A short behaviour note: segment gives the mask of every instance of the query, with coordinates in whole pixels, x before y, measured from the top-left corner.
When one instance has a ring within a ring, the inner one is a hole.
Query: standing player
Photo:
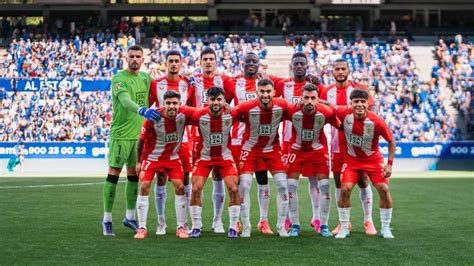
[[[259,57],[254,53],[250,52],[245,55],[243,59],[243,68],[244,74],[236,77],[231,80],[232,84],[231,89],[226,91],[226,97],[229,102],[232,101],[235,107],[240,103],[246,102],[257,98],[257,90],[259,62]],[[258,230],[265,234],[273,234],[268,223],[268,212],[270,200],[270,193],[268,181],[267,171],[264,164],[260,161],[255,173],[258,186],[258,200],[260,208],[260,221],[258,225]],[[232,153],[237,166],[239,161],[245,124],[243,123],[239,123],[233,128],[232,137]],[[283,79],[269,75],[268,77],[274,84]]]
[[[191,105],[193,89],[188,80],[179,74],[182,64],[182,58],[179,51],[172,50],[167,53],[165,58],[167,70],[167,74],[165,76],[153,81],[150,87],[150,92],[149,101],[150,105],[163,106],[164,104],[164,95],[166,92],[171,90],[179,92],[181,96],[180,103],[183,105]],[[189,138],[190,132],[187,128],[184,134],[181,147],[179,151],[179,156],[183,164],[185,190],[185,194],[187,199],[186,212],[188,211],[189,203],[192,191],[192,185],[189,181],[189,174],[192,170],[192,145]],[[165,212],[166,194],[166,176],[161,173],[158,176],[158,180],[155,189],[155,205],[157,213],[157,220],[158,224],[156,234],[158,235],[162,235],[166,234]]]
[[[160,119],[160,115],[155,110],[147,108],[148,104],[148,94],[151,81],[151,77],[146,73],[139,70],[144,60],[143,54],[143,50],[140,46],[134,45],[128,49],[126,58],[128,65],[127,69],[120,72],[113,77],[111,87],[113,111],[113,117],[110,130],[109,164],[108,175],[103,188],[103,201],[104,205],[103,228],[103,234],[107,236],[114,236],[112,225],[112,209],[115,198],[116,187],[123,165],[127,165],[127,177],[128,181],[125,187],[126,209],[126,216],[123,220],[123,224],[135,231],[137,230],[137,223],[135,217],[135,210],[137,197],[138,181],[138,177],[135,169],[136,161],[136,141],[139,137],[141,125],[144,117],[152,122],[156,122]]]
[[[186,126],[191,123],[191,118],[194,112],[194,108],[183,106],[180,107],[180,100],[181,96],[178,91],[170,90],[163,94],[163,107],[157,110],[163,115],[161,121],[155,124],[145,120],[137,147],[138,158],[137,165],[137,171],[141,169],[140,176],[140,193],[138,197],[137,208],[139,227],[134,237],[136,239],[144,239],[147,235],[147,228],[146,226],[149,203],[149,193],[152,181],[156,173],[161,172],[165,172],[172,183],[173,183],[175,191],[175,204],[177,223],[176,236],[179,238],[190,238],[184,226],[186,222],[186,200],[184,188],[184,175],[181,160],[178,154],[183,138]]]
[[[326,139],[323,129],[325,124],[330,123],[336,127],[340,127],[340,121],[336,119],[334,111],[331,107],[318,103],[318,94],[317,87],[312,84],[308,84],[303,87],[303,97],[302,99],[303,107],[292,106],[288,113],[287,119],[292,122],[292,130],[291,139],[289,145],[290,149],[287,158],[288,189],[289,193],[289,211],[292,224],[291,228],[289,232],[289,236],[298,236],[300,231],[300,226],[298,212],[298,195],[297,190],[299,177],[304,167],[311,166],[312,176],[318,179],[318,188],[321,192],[322,196],[321,203],[321,217],[320,234],[325,237],[333,237],[328,226],[328,221],[330,209],[329,168],[329,158]]]
[[[192,230],[190,237],[200,237],[202,224],[202,202],[201,197],[202,189],[212,169],[219,171],[227,186],[229,194],[229,208],[228,208],[230,223],[228,234],[230,238],[237,238],[237,224],[240,213],[240,199],[238,191],[238,181],[237,170],[230,149],[230,136],[232,125],[235,120],[231,114],[224,114],[225,94],[224,89],[217,87],[211,87],[207,92],[207,106],[194,114],[192,118],[193,123],[199,131],[200,139],[197,144],[196,163],[192,178],[193,184],[193,191],[190,205],[190,211],[192,222]]]
[[[310,75],[306,75],[308,67],[308,61],[306,55],[303,53],[296,53],[292,56],[291,65],[294,77],[282,80],[276,84],[276,92],[277,96],[282,96],[289,104],[294,104],[302,100],[303,86],[314,83],[315,77]],[[314,230],[319,233],[321,224],[320,217],[320,195],[318,185],[318,179],[312,175],[313,172],[311,168],[311,164],[308,164],[303,170],[302,175],[308,177],[308,189],[312,203],[313,217],[310,223]],[[292,125],[290,121],[285,121],[284,124],[283,131],[282,148],[284,158],[288,155],[289,146],[292,130]],[[321,91],[325,88],[318,82],[316,85],[319,91]],[[284,223],[287,228],[291,225],[291,221],[289,219]]]
[[[193,95],[191,96],[194,107],[201,108],[208,105],[208,90],[212,87],[219,87],[224,89],[224,91],[229,90],[233,87],[229,77],[225,75],[216,73],[217,56],[214,50],[210,48],[206,48],[201,52],[200,59],[200,63],[202,70],[202,74],[197,74],[192,77],[192,84],[194,88]],[[224,183],[218,172],[213,171],[213,188],[212,197],[214,208],[214,215],[212,228],[215,233],[225,233],[224,227],[222,221],[222,213],[224,208],[225,198],[225,192]],[[199,131],[195,131],[193,144],[194,154],[196,154],[196,146],[200,139],[199,136]]]
[[[275,94],[274,83],[268,79],[263,79],[258,82],[257,99],[242,103],[232,112],[240,121],[245,123],[245,130],[240,158],[239,167],[240,183],[239,190],[241,198],[241,215],[243,226],[241,237],[250,237],[251,232],[250,215],[250,192],[252,181],[252,175],[257,168],[259,161],[263,161],[264,165],[272,174],[278,191],[277,202],[278,215],[277,228],[277,233],[283,237],[287,237],[288,233],[285,229],[284,223],[288,210],[288,196],[287,179],[284,163],[283,165],[282,156],[278,133],[279,125],[288,110],[289,106],[285,100],[281,99],[274,99]]]
[[[349,106],[350,102],[349,95],[356,89],[363,89],[368,91],[366,86],[352,82],[348,78],[350,72],[348,63],[341,59],[339,59],[334,62],[333,69],[333,75],[336,81],[336,83],[327,87],[321,94],[320,98],[328,102],[333,105],[340,106]],[[342,167],[344,160],[345,148],[346,140],[343,133],[332,126],[331,131],[331,171],[333,172],[336,189],[335,197],[337,202],[340,198],[341,184],[340,179]],[[360,178],[358,184],[360,188],[360,194],[359,194],[364,213],[364,227],[367,235],[376,235],[377,232],[372,220],[372,209],[373,195],[368,178],[365,176]],[[375,103],[369,93],[369,108],[372,109]],[[336,229],[331,232],[334,234],[338,234],[341,225],[339,224]],[[349,229],[352,227],[349,223]]]
[[[343,131],[347,140],[346,149],[342,174],[342,183],[341,196],[338,202],[338,209],[341,228],[335,238],[345,238],[350,235],[349,227],[351,202],[350,201],[350,195],[353,188],[362,176],[366,173],[378,192],[380,197],[380,216],[382,225],[381,230],[381,234],[383,238],[394,238],[391,232],[390,225],[392,214],[392,200],[388,184],[392,171],[392,167],[396,146],[396,144],[390,131],[383,120],[374,113],[369,111],[369,92],[357,89],[350,93],[351,108],[344,107],[336,109],[336,113],[338,117],[343,123]],[[378,141],[381,135],[388,143],[389,148],[387,164],[384,165],[384,161],[379,149]]]

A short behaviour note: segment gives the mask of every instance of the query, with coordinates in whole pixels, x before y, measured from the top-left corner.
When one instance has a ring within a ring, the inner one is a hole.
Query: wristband
[[[393,160],[388,159],[390,160],[387,161],[387,165],[388,165],[392,166],[393,164]]]

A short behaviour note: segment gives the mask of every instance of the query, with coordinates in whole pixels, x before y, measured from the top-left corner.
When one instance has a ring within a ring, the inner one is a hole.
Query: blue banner
[[[99,158],[105,158],[108,153],[108,148],[105,143],[91,142],[78,143],[68,142],[33,142],[29,143],[25,143],[26,154],[25,158],[40,159],[55,159],[59,158],[68,159],[86,158],[90,159]],[[10,159],[14,154],[14,147],[18,144],[14,142],[4,142],[0,144],[0,159]]]
[[[77,80],[71,79],[54,79],[38,78],[16,79],[0,78],[0,88],[4,88],[8,92],[13,91],[13,87],[16,87],[16,90],[22,92],[32,92],[37,91],[51,87],[56,90],[61,86],[68,88],[78,87],[82,91],[106,91],[110,90],[111,80],[89,80],[81,79]]]
[[[474,142],[471,141],[467,142],[436,143],[412,142],[414,143],[397,143],[395,158],[428,158],[451,159],[474,159]],[[380,143],[380,149],[385,158],[388,154],[388,147],[387,143]]]
[[[88,142],[81,143],[69,142],[49,142],[45,143],[35,142],[25,143],[26,154],[25,158],[47,159],[64,158],[87,158],[91,159],[96,158],[105,158],[108,153],[108,147],[106,143]],[[419,142],[415,143],[397,143],[396,153],[395,158],[410,158],[414,159],[419,158],[444,159],[474,159],[474,142],[433,143],[426,143]],[[18,143],[12,142],[0,142],[0,159],[8,159],[14,155],[14,146]],[[385,158],[388,153],[387,143],[380,143],[380,149]]]

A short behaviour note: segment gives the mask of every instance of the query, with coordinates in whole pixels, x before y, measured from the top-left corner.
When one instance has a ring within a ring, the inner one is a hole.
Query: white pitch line
[[[80,183],[62,184],[42,185],[36,185],[16,186],[0,186],[0,189],[12,189],[31,188],[42,188],[61,187],[65,187],[84,186],[95,185],[100,184],[104,184],[104,182],[93,182],[89,183]],[[122,181],[120,182],[124,182],[126,181]]]

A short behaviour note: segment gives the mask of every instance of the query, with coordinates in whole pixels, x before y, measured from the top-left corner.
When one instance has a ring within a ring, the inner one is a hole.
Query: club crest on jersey
[[[183,94],[185,93],[188,87],[187,84],[180,84],[179,87],[180,92]]]
[[[218,87],[223,87],[223,82],[221,77],[219,76],[215,76],[214,79],[214,85]]]
[[[316,123],[319,127],[320,126],[324,123],[324,121],[323,117],[319,116],[317,116],[316,119]]]
[[[237,88],[238,87],[241,87],[245,85],[245,80],[241,79],[238,79],[236,83]]]
[[[374,129],[374,126],[371,124],[367,124],[366,126],[366,130],[370,133],[372,133]]]
[[[120,89],[121,85],[120,81],[119,83],[118,81],[115,85],[115,89],[118,90]]]

